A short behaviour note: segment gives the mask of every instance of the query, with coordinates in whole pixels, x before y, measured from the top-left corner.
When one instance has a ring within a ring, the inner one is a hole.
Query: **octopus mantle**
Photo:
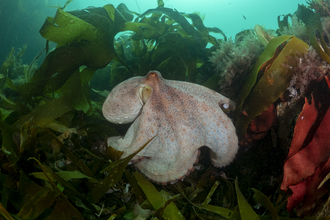
[[[133,158],[131,162],[145,175],[155,182],[164,184],[182,179],[194,170],[194,165],[198,160],[200,146],[207,146],[211,151],[211,161],[215,167],[223,167],[232,162],[238,150],[238,139],[232,122],[222,110],[231,107],[235,104],[227,98],[216,92],[205,87],[191,83],[163,79],[159,71],[151,71],[144,77],[133,77],[117,85],[110,93],[103,105],[103,114],[108,121],[120,124],[134,122],[131,126],[124,137],[110,137],[107,145],[124,152],[122,159],[138,150],[150,140],[155,137],[148,145]]]

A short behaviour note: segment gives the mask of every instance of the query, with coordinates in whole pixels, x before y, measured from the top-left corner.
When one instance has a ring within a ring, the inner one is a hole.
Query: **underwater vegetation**
[[[293,193],[288,202],[288,211],[290,211],[299,204],[303,202],[303,205],[297,208],[299,215],[308,210],[315,200],[321,197],[328,192],[327,187],[322,182],[326,176],[330,173],[329,150],[328,151],[329,142],[329,138],[322,138],[328,135],[330,130],[329,123],[330,118],[329,107],[330,103],[328,99],[330,93],[322,88],[322,83],[326,82],[328,87],[330,86],[329,75],[324,77],[320,77],[317,90],[313,92],[311,103],[310,105],[306,97],[303,109],[297,119],[294,134],[288,155],[284,167],[284,175],[281,189],[284,190],[291,189]]]
[[[0,212],[4,219],[243,219],[294,219],[298,216],[305,219],[327,219],[329,215],[329,131],[329,113],[330,15],[328,1],[308,1],[307,6],[299,5],[294,15],[278,16],[279,30],[268,30],[258,25],[253,29],[239,32],[234,39],[228,39],[220,29],[205,27],[200,15],[181,12],[165,7],[164,1],[158,0],[158,7],[140,14],[131,11],[123,4],[66,12],[65,7],[58,7],[55,17],[48,17],[39,32],[46,40],[46,45],[29,65],[22,64],[21,59],[26,46],[17,52],[12,48],[0,69],[1,156],[0,165]],[[234,123],[240,143],[240,149],[233,163],[222,169],[214,168],[209,160],[210,152],[202,147],[198,165],[194,166],[195,171],[182,181],[167,185],[159,185],[150,181],[133,167],[128,165],[133,157],[147,146],[148,142],[126,158],[119,159],[123,153],[107,146],[106,138],[125,134],[129,126],[119,126],[105,121],[101,111],[103,103],[110,90],[122,81],[135,76],[143,76],[153,68],[162,73],[164,78],[200,84],[226,95],[236,103],[236,109],[226,112]],[[223,34],[223,39],[213,38],[212,32]],[[57,43],[56,49],[49,49],[49,41]]]
[[[220,86],[220,93],[224,95],[229,98],[233,99],[238,96],[239,92],[244,80],[242,80],[248,72],[251,65],[257,58],[262,52],[264,48],[263,44],[261,43],[253,30],[247,30],[237,35],[237,40],[230,39],[221,43],[219,47],[216,51],[212,52],[212,55],[209,60],[214,65],[216,73],[218,83]]]

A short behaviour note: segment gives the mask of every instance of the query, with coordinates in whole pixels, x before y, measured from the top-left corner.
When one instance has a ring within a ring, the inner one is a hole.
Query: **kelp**
[[[78,171],[57,171],[59,172],[54,172],[55,176],[54,176],[53,176],[52,172],[50,176],[48,172],[47,174],[49,175],[51,181],[56,182],[58,178],[56,177],[57,176],[59,177],[65,181],[68,181],[73,179],[77,179],[86,178],[90,180],[96,181],[95,179],[84,174]],[[43,172],[36,172],[29,174],[37,178],[44,180],[48,180]]]
[[[12,138],[15,130],[12,127],[5,123],[1,121],[0,124],[0,128],[2,132],[2,145],[1,150],[3,153],[7,158],[12,169],[13,169],[16,171],[17,171],[16,162],[17,162],[19,158],[17,154],[17,148]]]
[[[257,219],[255,220],[262,219],[282,220],[289,219],[295,219],[297,218],[282,217],[278,215],[279,211],[283,206],[286,201],[281,194],[278,196],[274,203],[272,203],[268,196],[267,196],[258,190],[253,188],[252,189],[254,192],[253,198],[254,198],[256,203],[260,205],[266,209],[268,213],[267,214],[259,215],[254,211],[252,207],[241,192],[239,186],[237,178],[235,182],[235,187],[240,215],[240,219],[244,220]],[[316,219],[314,218],[303,218],[306,219]],[[239,219],[239,217],[236,217],[236,219]],[[234,218],[229,218],[232,219]]]
[[[66,157],[85,175],[95,179],[96,178],[93,173],[90,169],[84,162],[82,159],[79,159],[60,141],[52,132],[48,131],[54,139],[59,146],[60,146],[61,150]]]
[[[65,99],[61,97],[61,98],[54,99],[36,108],[31,112],[18,120],[13,124],[14,129],[19,129],[24,123],[32,118],[34,122],[37,126],[42,127],[46,126],[50,123],[64,114],[72,110],[72,109]]]
[[[21,203],[16,206],[19,211],[18,216],[23,219],[27,218],[32,219],[43,216],[52,219],[54,216],[65,215],[67,219],[85,219],[80,212],[77,211],[77,206],[82,207],[78,203],[82,203],[85,210],[90,213],[97,213],[102,209],[94,204],[101,197],[120,180],[126,166],[131,159],[138,151],[128,157],[118,161],[110,163],[107,169],[100,169],[100,166],[104,166],[109,163],[99,155],[92,156],[95,161],[96,170],[103,170],[108,174],[104,178],[100,178],[99,171],[94,173],[87,163],[69,150],[65,143],[57,138],[52,132],[46,130],[55,141],[59,147],[64,157],[70,161],[67,171],[57,169],[56,173],[50,166],[43,165],[36,157],[41,158],[43,162],[49,163],[52,167],[51,161],[45,161],[42,155],[46,151],[51,151],[48,146],[48,150],[40,148],[38,141],[40,141],[40,136],[45,130],[39,130],[31,118],[21,126],[20,148],[16,150],[15,143],[12,141],[12,150],[9,149],[9,143],[15,131],[2,122],[3,145],[4,143],[6,148],[2,148],[9,162],[2,161],[2,167],[9,172],[7,175],[2,174],[5,178],[7,183],[11,179],[15,179],[15,176],[21,176],[19,183],[21,196],[26,195],[23,191],[28,190],[29,194]],[[4,188],[0,191],[2,196],[9,195],[2,198],[2,204],[12,203],[14,198],[21,198],[19,197],[12,197],[16,190],[12,188],[15,184],[8,186],[10,190]],[[76,186],[77,180],[81,183],[86,182],[93,185],[90,190],[90,199]],[[42,187],[27,178],[27,174],[44,182]],[[29,155],[38,164],[42,171],[41,173],[29,160]],[[64,190],[68,190],[72,192],[70,196],[71,202],[64,195]],[[85,134],[82,132],[74,132],[80,139]],[[48,152],[48,160],[58,157],[54,152],[52,157]],[[39,108],[40,115],[45,115]],[[76,147],[80,146],[75,140]],[[110,212],[107,208],[103,212]],[[40,124],[40,119],[36,118],[38,122]],[[25,168],[20,167],[24,164]],[[61,112],[65,115],[68,113]],[[64,209],[66,214],[63,213]]]
[[[151,204],[155,210],[163,209],[164,217],[164,219],[171,219],[176,220],[185,219],[183,216],[172,201],[173,200],[169,200],[169,203],[166,204],[167,201],[164,201],[164,199],[162,196],[153,185],[153,184],[148,181],[143,175],[137,172],[134,172],[133,174],[137,181],[137,182],[142,189]],[[162,215],[158,216],[162,218]]]
[[[278,25],[280,33],[281,31],[282,33],[285,29],[286,28],[290,29],[290,24],[288,20],[290,16],[291,19],[292,17],[292,15],[291,14],[287,14],[285,15],[279,15],[277,18]],[[283,16],[283,18],[281,21],[281,16]]]
[[[236,179],[235,184],[235,188],[237,196],[238,204],[241,218],[243,219],[241,220],[260,220],[260,219],[256,213],[254,211],[245,198],[241,192],[238,186],[238,182]]]
[[[124,171],[126,167],[133,157],[146,147],[153,138],[146,143],[146,144],[142,146],[139,150],[125,158],[119,160],[108,166],[108,167],[101,171],[101,173],[103,173],[107,172],[108,174],[104,179],[94,186],[91,190],[90,196],[90,200],[94,203],[98,202],[101,197],[105,195],[105,193],[117,183],[121,178]]]
[[[42,166],[38,160],[34,158],[29,158],[36,160],[38,164],[42,167],[43,174],[44,175],[42,175],[34,173],[29,174],[49,182],[52,186],[60,192],[63,199],[69,202],[60,189],[64,190],[64,188],[70,189],[74,194],[76,196],[80,198],[82,203],[91,211],[96,212],[96,208],[91,204],[89,200],[85,197],[77,190],[75,188],[72,184],[70,184],[69,180],[73,179],[86,178],[93,181],[93,182],[97,182],[97,180],[81,173],[76,171],[72,172],[56,172],[56,173],[47,167],[43,167]],[[55,182],[58,182],[58,185],[55,184]],[[61,189],[58,188],[60,187]]]
[[[221,33],[226,38],[223,32],[217,28],[206,28],[198,14],[184,14],[168,8],[162,7],[151,9],[136,18],[132,23],[133,13],[128,10],[124,3],[115,8],[110,4],[100,8],[90,8],[86,10],[81,10],[66,12],[59,7],[54,17],[48,17],[40,30],[40,34],[48,41],[57,42],[57,47],[47,55],[43,62],[33,75],[27,73],[26,84],[15,85],[9,81],[10,87],[18,92],[27,100],[43,95],[57,93],[60,89],[72,108],[82,109],[86,113],[91,107],[90,100],[78,85],[77,70],[82,74],[81,67],[92,76],[97,69],[103,68],[113,60],[118,63],[112,64],[112,75],[120,76],[120,70],[123,66],[128,73],[124,79],[132,76],[133,72],[138,72],[137,75],[141,75],[151,69],[158,69],[165,72],[174,72],[174,68],[179,68],[172,78],[195,82],[200,74],[198,70],[207,60],[208,54],[204,52],[208,43],[218,46],[218,41],[208,33],[211,32]],[[134,31],[136,34],[118,40],[114,43],[114,38],[117,33],[126,31]],[[65,95],[73,91],[77,94],[75,98]],[[110,85],[117,84],[119,80],[110,81]],[[89,90],[88,85],[84,85],[83,90]],[[125,56],[127,49],[131,57]],[[185,17],[191,19],[191,25]],[[145,17],[151,13],[152,17]]]
[[[14,61],[13,58],[14,48],[12,48],[10,53],[9,53],[8,57],[2,64],[0,68],[0,91],[2,91],[3,85],[4,87],[6,81],[7,75],[9,68],[13,65]]]
[[[236,114],[239,114],[242,109],[244,101],[249,94],[255,84],[257,80],[258,73],[262,65],[274,57],[277,47],[287,40],[293,36],[285,35],[283,36],[277,37],[271,40],[264,50],[263,53],[259,56],[257,61],[254,67],[248,76],[240,92],[240,94],[237,101],[235,102],[237,103],[236,110]]]
[[[227,208],[222,207],[209,204],[211,200],[211,197],[215,191],[219,183],[216,180],[211,189],[202,203],[197,203],[192,201],[196,196],[197,195],[192,196],[187,195],[179,184],[175,184],[177,189],[186,201],[188,201],[190,205],[197,208],[201,210],[205,210],[212,213],[215,213],[223,217],[227,218],[237,216],[237,212],[234,211]],[[201,179],[199,183],[200,184],[203,180]],[[198,190],[196,188],[196,190],[198,194]],[[196,211],[197,213],[199,212],[197,211]]]
[[[61,88],[61,92],[66,101],[70,104],[70,107],[77,110],[81,110],[87,113],[92,107],[90,96],[89,91],[90,93],[90,89],[89,84],[90,78],[88,81],[87,79],[85,83],[82,82],[82,75],[86,72],[91,72],[93,75],[93,71],[87,68],[87,69],[82,70],[82,73],[78,70],[75,71],[70,77],[63,85]]]
[[[14,220],[14,219],[10,214],[0,202],[0,214],[3,216],[8,220]]]
[[[322,27],[319,15],[306,7],[299,4],[298,9],[296,13],[297,17],[305,23],[310,42],[310,43],[313,47],[319,56],[328,63],[330,63],[330,51],[324,40],[322,32]],[[316,36],[320,36],[319,37],[321,44],[322,45],[319,44],[317,39]]]
[[[323,17],[326,17],[330,15],[330,11],[329,13],[330,8],[329,3],[325,0],[308,0],[306,1],[307,5],[307,8],[314,10],[316,13]]]
[[[213,194],[215,189],[218,185],[217,181],[215,181],[204,202],[200,204],[191,201],[185,193],[183,189],[177,183],[176,187],[185,200],[189,202],[192,206],[198,208],[194,210],[198,213],[200,212],[196,210],[204,210],[208,213],[215,213],[220,215],[226,219],[232,220],[237,219],[247,220],[254,219],[290,219],[292,218],[279,217],[279,211],[283,206],[286,201],[282,195],[278,195],[278,196],[274,203],[264,194],[258,190],[252,188],[254,192],[254,199],[253,204],[258,204],[265,208],[269,212],[265,213],[264,211],[262,215],[255,213],[257,212],[253,209],[257,206],[251,205],[251,199],[247,200],[241,191],[238,185],[239,185],[237,179],[235,182],[236,200],[237,206],[231,209],[220,207],[215,205],[207,204],[210,200]],[[204,211],[204,215],[197,216],[209,216]],[[180,203],[182,204],[182,200]]]
[[[235,203],[231,208],[220,207],[218,202],[220,181],[212,180],[212,187],[206,187],[206,182],[212,179],[206,174],[201,178],[195,188],[185,184],[177,183],[178,191],[173,195],[166,191],[159,189],[159,186],[155,185],[150,182],[138,172],[133,173],[133,177],[128,169],[125,175],[133,191],[132,194],[126,191],[131,199],[129,203],[122,203],[116,200],[117,196],[124,196],[124,191],[116,194],[104,194],[110,189],[124,190],[121,181],[127,182],[121,176],[127,164],[136,153],[128,158],[110,162],[105,158],[100,155],[95,156],[89,155],[88,157],[83,150],[83,158],[79,158],[77,154],[80,150],[80,145],[76,142],[82,138],[80,135],[72,136],[70,142],[65,141],[61,141],[53,135],[50,136],[54,138],[61,149],[62,154],[70,163],[66,165],[66,169],[57,167],[52,167],[52,161],[44,161],[43,157],[39,154],[37,141],[40,137],[35,138],[36,128],[31,121],[22,130],[23,140],[30,139],[24,142],[28,145],[29,152],[36,152],[30,156],[39,157],[41,161],[35,159],[31,160],[30,168],[15,174],[2,174],[9,185],[11,177],[20,176],[19,185],[19,197],[15,192],[15,188],[10,187],[6,188],[2,188],[0,192],[3,196],[7,194],[7,200],[3,199],[4,204],[12,203],[15,198],[23,198],[20,204],[15,205],[21,217],[58,218],[60,213],[67,219],[73,219],[68,216],[75,216],[80,220],[96,213],[100,213],[100,217],[108,218],[116,215],[119,219],[124,215],[132,211],[130,208],[133,203],[140,201],[149,201],[156,211],[154,216],[160,217],[164,215],[169,216],[169,219],[183,219],[190,213],[186,209],[187,207],[194,208],[195,212],[194,216],[214,217],[214,214],[219,214],[229,219],[240,219],[240,214],[235,207]],[[258,202],[266,207],[271,206],[268,201],[264,202],[265,196],[257,191],[254,195],[262,198]],[[101,204],[115,200],[116,207],[107,207],[101,208]],[[19,158],[16,166],[19,170],[25,159],[18,152]],[[239,203],[239,209],[244,209],[249,206],[246,202],[244,206]],[[75,146],[72,152],[68,149],[73,143]],[[220,183],[232,184],[227,179]],[[61,194],[63,194],[69,199],[67,201]],[[241,193],[238,199],[241,200],[243,195]],[[271,215],[273,215],[273,208],[266,208],[272,210]],[[82,167],[86,167],[88,172],[85,171]],[[6,204],[5,210],[9,207]],[[92,175],[88,174],[92,171]],[[202,193],[205,189],[206,193]],[[35,165],[37,161],[38,166]]]
[[[194,37],[198,40],[197,42],[201,44],[202,47],[205,47],[207,42],[204,40],[200,32],[199,32],[192,26],[189,23],[180,13],[169,8],[161,7],[162,8],[150,9],[148,10],[139,16],[139,19],[142,19],[147,15],[151,13],[159,13],[164,14],[175,20],[185,32],[190,35]],[[197,26],[200,28],[203,26],[199,25]],[[194,19],[195,21],[196,23],[196,19]],[[205,29],[203,28],[202,28],[203,30]]]
[[[241,95],[238,104],[237,112],[240,111],[241,104],[247,95],[249,96],[245,102],[244,110],[246,114],[241,114],[236,121],[236,127],[237,127],[239,136],[243,136],[248,125],[254,118],[262,113],[284,93],[288,87],[293,73],[292,68],[286,67],[295,64],[287,63],[287,56],[304,56],[308,50],[308,46],[306,43],[295,37],[283,35],[283,36],[272,39],[269,44],[274,43],[271,47],[266,46],[264,53],[259,58],[257,64],[250,75],[241,91]],[[265,72],[255,86],[254,86],[260,66],[274,55],[277,48],[275,45],[277,46],[286,41],[289,40],[268,69]],[[253,88],[254,87],[250,93],[246,92]],[[282,65],[285,63],[288,66]]]
[[[273,37],[271,36],[265,31],[263,29],[260,25],[255,25],[254,29],[260,42],[266,47],[267,46],[269,42]]]
[[[17,86],[17,90],[25,97],[33,97],[54,92],[60,88],[67,81],[69,77],[83,65],[93,72],[97,69],[105,67],[114,58],[115,54],[113,46],[113,38],[124,27],[125,19],[112,5],[107,5],[102,8],[89,9],[88,11],[63,12],[59,7],[55,16],[47,18],[43,26],[40,30],[41,35],[48,40],[57,43],[57,48],[48,54],[42,64],[35,72],[33,76],[28,83]]]
[[[268,210],[271,216],[272,220],[279,220],[278,211],[273,205],[269,198],[263,194],[263,193],[258,190],[253,188],[254,193],[254,197],[256,201]]]
[[[10,125],[5,121],[1,121],[0,125],[2,132],[2,159],[1,163],[2,173],[2,178],[6,181],[7,186],[1,189],[2,198],[1,202],[6,210],[8,204],[14,203],[19,217],[23,219],[29,218],[30,219],[40,218],[45,219],[54,219],[58,218],[65,219],[85,219],[80,212],[76,209],[82,201],[84,209],[91,213],[99,212],[94,207],[81,192],[77,186],[71,181],[79,179],[83,183],[87,178],[90,184],[100,179],[94,176],[94,172],[86,165],[85,161],[80,158],[69,150],[66,144],[67,140],[71,140],[71,136],[75,135],[82,139],[87,133],[74,128],[70,128],[75,121],[73,110],[63,96],[52,100],[44,100],[40,102],[40,106]],[[29,157],[38,158],[38,162],[46,163],[50,165],[55,169],[63,168],[63,164],[59,166],[55,165],[60,161],[54,163],[53,159],[65,156],[70,162],[70,171],[62,171],[54,172],[50,167],[39,164],[43,171],[43,173],[38,172],[38,168],[35,167],[32,162],[28,160]],[[78,72],[80,87],[83,82],[87,83],[90,79],[90,73]],[[34,178],[39,178],[45,182],[43,187],[41,187],[33,181],[25,181],[28,174],[31,174]],[[61,192],[65,189],[73,192],[74,204],[66,199],[66,196],[60,196]],[[63,134],[57,137],[53,133],[46,129],[47,127],[55,131]],[[98,170],[97,167],[104,164],[98,162],[94,165],[93,170]],[[21,188],[17,195],[15,187],[18,184]],[[58,154],[55,145],[59,146],[62,154]],[[74,145],[79,149],[80,145],[75,141]],[[49,186],[46,182],[52,183],[53,188]],[[17,203],[16,198],[23,202]],[[100,158],[95,161],[103,161]],[[81,127],[83,122],[79,122]],[[95,130],[91,128],[91,133]]]
[[[18,214],[19,217],[24,219],[29,218],[34,219],[44,212],[44,211],[52,206],[56,201],[59,196],[68,204],[68,210],[73,210],[74,214],[75,213],[72,218],[83,219],[83,217],[71,204],[67,199],[62,192],[63,188],[61,186],[57,186],[53,181],[51,181],[46,172],[47,172],[47,167],[45,167],[35,158],[31,158],[29,159],[34,159],[39,165],[49,181],[52,187],[46,186],[42,189],[36,193],[36,195],[32,197],[30,201],[24,205]]]
[[[227,38],[223,31],[218,28],[214,27],[211,28],[209,27],[204,26],[203,22],[200,16],[201,15],[195,14],[197,13],[190,14],[180,13],[172,9],[166,8],[159,8],[155,9],[151,9],[147,11],[139,17],[142,17],[150,13],[161,13],[166,15],[173,19],[174,21],[178,23],[183,30],[183,31],[199,40],[202,44],[203,47],[206,47],[205,42],[210,43],[214,45],[214,46],[218,46],[218,42],[213,36],[209,35],[210,32],[219,33],[223,36],[225,42],[226,40],[227,42]],[[184,17],[190,18],[192,22],[192,26],[189,23]]]
[[[206,28],[198,14],[188,14],[180,13],[172,9],[163,7],[148,10],[139,16],[132,22],[127,22],[125,30],[131,30],[136,33],[132,35],[124,34],[115,42],[115,48],[119,58],[116,58],[112,64],[111,73],[121,78],[111,80],[111,87],[128,78],[137,75],[143,75],[151,69],[156,69],[163,73],[164,77],[193,82],[199,81],[199,76],[209,74],[203,72],[201,67],[206,64],[210,52],[206,48],[207,42],[219,47],[219,43],[215,38],[210,35],[210,32],[223,33],[219,28]],[[191,19],[192,23],[191,25],[186,18]]]

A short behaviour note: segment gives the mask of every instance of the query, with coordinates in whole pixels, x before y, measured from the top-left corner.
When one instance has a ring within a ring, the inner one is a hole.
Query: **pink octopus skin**
[[[144,77],[133,77],[117,85],[109,94],[103,105],[103,115],[108,121],[120,124],[134,121],[124,137],[110,137],[107,142],[109,146],[124,152],[121,158],[125,158],[138,150],[150,140],[155,137],[146,147],[133,158],[131,162],[147,177],[153,181],[160,184],[172,183],[187,176],[194,169],[194,165],[198,160],[200,146],[208,146],[211,150],[211,161],[215,167],[222,167],[231,163],[235,157],[238,149],[238,139],[232,122],[222,110],[220,106],[234,106],[233,102],[220,94],[203,86],[187,82],[167,80],[162,78],[159,71],[151,71]]]

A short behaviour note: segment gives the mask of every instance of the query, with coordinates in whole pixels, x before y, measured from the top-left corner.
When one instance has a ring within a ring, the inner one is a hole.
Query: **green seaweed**
[[[126,178],[127,179],[129,183],[132,188],[132,191],[136,198],[140,199],[139,200],[143,198],[144,199],[146,199],[146,197],[143,191],[139,185],[136,179],[130,171],[126,170],[124,173]]]
[[[298,9],[296,13],[297,17],[302,20],[305,24],[307,29],[307,32],[309,37],[310,43],[313,47],[319,56],[328,63],[330,63],[330,51],[324,40],[323,35],[324,34],[319,34],[321,45],[318,42],[316,36],[316,32],[322,33],[322,25],[320,20],[320,16],[316,13],[302,5],[298,4]]]
[[[235,184],[235,188],[237,196],[238,208],[239,208],[240,216],[231,217],[230,219],[243,219],[241,220],[262,219],[282,220],[291,219],[298,219],[296,218],[292,218],[279,216],[278,214],[279,210],[277,208],[278,206],[282,206],[282,204],[277,204],[277,202],[281,199],[280,195],[275,205],[273,204],[267,196],[258,190],[253,188],[252,189],[254,192],[253,198],[256,200],[257,204],[262,206],[263,207],[268,211],[270,215],[262,214],[264,215],[258,215],[253,209],[251,205],[246,199],[239,188],[237,179],[236,178]],[[303,218],[306,219],[316,219],[313,217],[311,218]]]
[[[36,108],[31,112],[18,120],[13,124],[13,127],[18,128],[24,124],[24,123],[32,118],[33,118],[34,122],[37,126],[42,127],[46,126],[53,121],[64,114],[72,110],[72,109],[65,99],[61,97],[61,98],[54,99]]]
[[[3,153],[7,158],[12,167],[16,170],[17,169],[16,164],[16,163],[19,159],[19,157],[16,146],[12,138],[15,131],[15,129],[14,129],[6,123],[2,121],[0,121],[0,128],[2,132],[2,145],[1,150]]]
[[[109,165],[108,167],[101,171],[103,173],[108,172],[108,174],[103,180],[98,183],[91,189],[90,196],[90,200],[94,203],[98,202],[100,198],[106,194],[110,188],[111,188],[120,180],[125,169],[128,164],[133,157],[146,147],[153,138],[152,139],[148,141],[145,145],[140,148],[139,150],[125,158],[119,160]]]
[[[20,145],[19,152],[22,153],[25,151],[29,151],[33,150],[33,146],[37,139],[37,129],[32,119],[31,117],[31,119],[27,121],[21,126]]]
[[[156,13],[165,14],[175,20],[186,33],[190,35],[195,37],[198,41],[198,43],[199,43],[205,47],[207,42],[204,40],[200,32],[198,31],[192,26],[189,23],[180,13],[172,9],[163,7],[162,8],[150,9],[145,12],[139,16],[139,18],[143,18],[147,15],[151,13]]]
[[[57,190],[52,190],[48,187],[44,187],[44,188],[34,195],[32,199],[26,204],[24,205],[18,214],[18,217],[24,219],[34,219],[40,215],[44,210],[52,206],[55,201],[56,197],[60,194]]]
[[[206,28],[198,14],[188,14],[180,13],[172,9],[164,7],[148,10],[136,18],[134,22],[127,22],[124,29],[136,32],[132,35],[123,34],[115,43],[116,52],[118,56],[113,60],[111,70],[112,76],[118,76],[114,79],[111,79],[111,87],[117,84],[123,80],[136,75],[143,75],[151,69],[157,69],[162,72],[164,77],[179,80],[183,80],[193,82],[199,81],[200,75],[207,74],[201,71],[203,65],[207,64],[207,60],[210,53],[206,46],[208,42],[219,47],[219,42],[209,34],[210,32],[223,33],[219,28]],[[192,23],[191,25],[186,18],[191,19]]]
[[[71,13],[65,12],[59,8],[54,18],[47,18],[44,24],[40,30],[41,35],[48,40],[58,44],[56,49],[48,54],[42,64],[35,72],[33,76],[28,83],[17,86],[17,89],[24,97],[29,98],[45,94],[54,92],[62,87],[72,74],[84,65],[88,68],[94,71],[97,69],[104,68],[115,56],[115,52],[113,46],[113,39],[116,34],[124,28],[125,18],[111,5],[107,5],[102,8],[91,9],[87,12]]]
[[[0,214],[6,218],[8,220],[14,220],[14,219],[10,214],[5,208],[2,204],[1,202],[0,204]]]
[[[159,8],[163,8],[164,7],[164,3],[163,0],[157,0],[157,4]]]
[[[0,108],[0,120],[2,121],[6,120],[7,117],[13,112],[15,111],[13,110],[9,110],[2,108]]]
[[[98,30],[91,24],[77,17],[58,8],[55,17],[48,17],[40,30],[40,33],[42,37],[48,40],[58,44],[57,47],[62,46],[76,42],[83,41],[81,40],[89,41],[93,41],[98,38],[97,33]]]
[[[262,205],[264,207],[269,211],[272,218],[272,220],[279,220],[278,212],[271,202],[268,197],[266,197],[263,193],[258,190],[253,188],[254,193],[254,197],[258,203]]]
[[[93,173],[89,168],[84,162],[83,160],[79,159],[60,141],[52,132],[48,130],[49,134],[53,137],[57,144],[60,146],[61,150],[66,157],[84,174],[90,177],[95,179],[96,178]]]
[[[58,171],[53,173],[57,175],[57,176],[61,178],[65,181],[68,181],[74,179],[86,178],[90,180],[96,181],[95,179],[82,173],[78,171]],[[44,180],[48,180],[43,172],[34,172],[29,175],[31,175],[37,178]],[[50,176],[50,178],[53,182],[57,182],[56,177],[54,179],[54,176]]]
[[[117,7],[118,8],[116,8],[119,13],[124,17],[126,22],[132,21],[134,17],[133,12],[129,10],[125,4],[124,3],[120,3]]]
[[[122,67],[126,68],[124,76],[112,80],[110,84],[114,85],[131,76],[133,72],[138,72],[138,75],[143,75],[151,69],[158,69],[166,73],[174,72],[177,67],[176,74],[170,75],[171,78],[196,82],[198,75],[198,70],[207,61],[206,46],[208,42],[218,47],[218,41],[208,33],[211,32],[221,33],[226,38],[223,32],[217,28],[206,28],[198,14],[183,14],[171,9],[163,7],[148,10],[137,18],[135,22],[131,22],[133,15],[123,3],[116,8],[109,4],[104,7],[78,11],[66,12],[59,7],[54,17],[48,17],[40,30],[40,34],[48,41],[57,43],[56,49],[48,53],[41,65],[34,73],[32,77],[26,77],[26,83],[14,86],[8,79],[11,88],[17,91],[27,100],[43,95],[48,95],[56,92],[60,89],[72,107],[87,112],[91,106],[89,99],[86,94],[82,95],[81,88],[77,88],[79,82],[75,73],[84,65],[92,77],[97,69],[103,68],[113,60],[118,63],[112,63],[112,76],[120,76]],[[114,37],[118,32],[133,31],[137,34],[123,38],[119,41],[114,42]],[[65,95],[71,92],[77,94],[76,98]],[[185,17],[191,19],[191,25]],[[89,86],[85,85],[85,91]],[[150,13],[153,16],[147,17]],[[126,56],[130,52],[130,57]]]
[[[246,129],[249,123],[257,116],[261,114],[285,92],[289,85],[293,73],[292,69],[282,64],[287,63],[285,64],[289,66],[294,64],[287,62],[287,56],[303,56],[307,53],[308,49],[308,45],[296,37],[284,36],[279,42],[283,42],[282,39],[290,39],[279,54],[254,87],[249,96],[245,102],[244,110],[246,114],[240,114],[236,122],[237,131],[240,137],[244,136]],[[252,88],[254,84],[249,82],[255,81],[257,75],[253,75],[253,77],[249,77],[242,90],[243,92],[243,89],[248,90],[247,88]],[[251,73],[256,73],[259,71],[253,71],[259,69],[261,65],[257,65]],[[275,54],[276,48],[272,47]],[[264,53],[260,56],[263,60]],[[277,39],[275,37],[272,41]],[[248,95],[246,92],[244,96]]]
[[[83,217],[76,209],[68,200],[61,190],[65,189],[60,186],[55,184],[50,178],[48,174],[48,173],[51,174],[53,172],[46,172],[50,170],[49,169],[41,164],[36,158],[28,158],[34,160],[38,163],[46,177],[52,187],[46,186],[44,187],[32,197],[30,201],[25,204],[20,211],[18,215],[23,219],[27,218],[34,219],[44,212],[45,210],[49,208],[56,202],[57,202],[57,197],[62,197],[67,204],[67,205],[66,209],[71,211],[70,212],[76,213],[72,216],[77,219],[83,219]]]
[[[243,106],[244,101],[249,94],[251,90],[255,84],[257,80],[258,73],[262,65],[266,62],[273,58],[278,47],[280,45],[294,36],[284,35],[282,36],[276,37],[271,40],[267,45],[262,54],[259,56],[257,61],[254,67],[250,73],[248,77],[244,83],[237,101],[235,102],[237,103],[236,108],[236,114],[240,114],[241,111]]]
[[[12,48],[10,53],[9,53],[8,57],[3,63],[0,68],[0,92],[2,91],[4,84],[5,86],[8,71],[10,67],[14,64],[14,48]]]
[[[76,171],[72,172],[66,171],[54,172],[50,169],[47,169],[48,173],[32,173],[30,174],[38,178],[43,179],[47,181],[58,182],[62,186],[66,188],[71,190],[77,197],[81,199],[82,203],[91,211],[96,212],[96,208],[90,203],[84,195],[77,190],[76,190],[74,186],[68,182],[69,180],[73,179],[77,179],[86,178],[90,180],[92,180],[92,182],[98,182],[95,179]]]
[[[175,205],[172,200],[169,200],[169,203],[166,204],[167,201],[164,201],[164,199],[162,196],[153,185],[150,181],[149,181],[141,174],[137,172],[134,172],[133,174],[137,181],[139,185],[142,189],[151,204],[155,210],[161,209],[164,204],[164,208],[163,212],[165,216],[164,219],[171,219],[176,220],[185,219],[181,213]]]
[[[238,204],[241,217],[242,220],[260,220],[260,219],[256,213],[254,211],[251,206],[247,201],[241,192],[238,186],[238,182],[236,178],[235,185],[235,189],[236,191]]]
[[[197,208],[218,214],[226,218],[237,216],[237,214],[236,212],[226,208],[218,206],[207,204],[209,199],[209,195],[212,196],[212,192],[213,190],[210,191],[208,196],[205,198],[204,202],[200,204],[192,202],[185,194],[183,190],[178,186],[177,187],[177,188],[181,195],[193,206]],[[216,182],[214,187],[216,187]]]
[[[90,80],[86,80],[86,83],[82,83],[81,75],[84,74],[78,70],[76,70],[64,84],[61,88],[61,93],[62,91],[63,96],[72,109],[81,110],[87,113],[90,109],[92,107],[89,92],[90,90],[88,82]],[[89,69],[85,69],[82,71],[89,71]]]
[[[285,29],[286,28],[290,29],[290,23],[288,22],[289,16],[291,19],[292,15],[290,14],[286,14],[288,15],[279,15],[277,18],[278,25],[280,33],[281,31],[282,33]],[[280,17],[283,16],[283,18],[281,21]]]

